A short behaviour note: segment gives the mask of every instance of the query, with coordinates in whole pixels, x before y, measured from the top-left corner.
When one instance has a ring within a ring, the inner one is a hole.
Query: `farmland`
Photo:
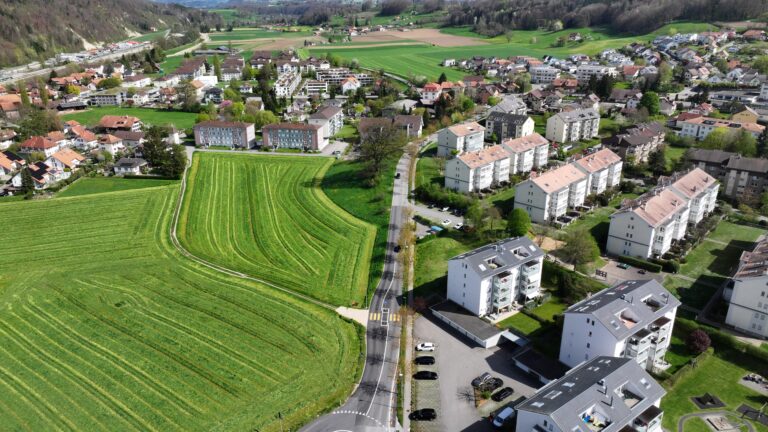
[[[146,124],[159,125],[173,125],[180,129],[185,129],[193,127],[195,122],[196,114],[178,111],[173,111],[157,109],[137,108],[109,107],[95,107],[84,111],[62,115],[62,121],[74,120],[88,126],[96,126],[104,115],[121,115],[134,116],[140,119]]]
[[[212,33],[210,36],[211,41],[215,42],[228,41],[238,41],[258,39],[289,38],[294,38],[311,36],[312,32],[298,28],[296,29],[299,31],[277,31],[254,28],[239,28],[229,32],[224,32]]]
[[[178,182],[174,180],[138,179],[128,179],[117,177],[96,177],[94,178],[81,178],[59,193],[57,197],[68,197],[86,195],[108,192],[114,192],[128,190],[166,186]]]
[[[169,244],[168,231],[179,188],[175,185],[49,200],[5,202],[0,205],[0,217],[15,221],[12,247],[4,248],[0,255],[0,415],[4,430],[175,431],[206,430],[292,430],[346,397],[360,371],[361,336],[357,327],[327,310],[257,284],[210,271],[183,258]]]
[[[179,238],[187,249],[199,257],[290,289],[336,304],[362,303],[366,292],[375,228],[359,220],[332,203],[319,188],[319,182],[333,160],[324,158],[240,155],[206,153],[195,155],[189,175],[189,184],[180,221]]]

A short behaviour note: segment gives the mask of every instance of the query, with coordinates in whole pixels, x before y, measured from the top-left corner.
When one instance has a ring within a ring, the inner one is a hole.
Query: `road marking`
[[[374,313],[370,313],[370,318],[368,318],[372,321],[376,321],[379,320],[380,316],[380,313],[376,312],[372,312]]]
[[[389,316],[389,309],[384,308],[383,310],[382,308],[381,321],[381,325],[384,326],[388,326]]]
[[[384,364],[380,364],[380,372],[373,393],[369,406],[366,412],[366,416],[369,414],[375,401],[379,385],[380,385],[384,370]],[[383,297],[385,300],[394,282],[397,271],[397,261],[394,261],[393,266],[392,273],[393,277],[391,278]],[[389,328],[387,325],[385,334],[383,355],[385,359],[388,351]]]

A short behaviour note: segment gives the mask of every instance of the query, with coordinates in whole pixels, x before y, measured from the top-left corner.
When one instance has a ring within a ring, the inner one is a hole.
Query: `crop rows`
[[[33,202],[13,202],[0,205],[0,218],[14,222],[7,247],[0,251],[0,417],[2,430],[107,430],[111,431],[270,430],[279,430],[276,414],[281,412],[287,427],[306,420],[344,396],[352,384],[360,350],[358,329],[328,311],[254,283],[231,278],[192,264],[170,248],[167,237],[171,212],[178,193],[178,185]]]
[[[179,236],[185,247],[196,255],[229,268],[236,269],[258,278],[337,304],[347,304],[352,300],[361,302],[366,288],[375,229],[353,217],[332,203],[319,188],[318,181],[330,164],[330,160],[318,158],[239,155],[206,153],[196,155],[189,176],[189,184],[180,221]]]

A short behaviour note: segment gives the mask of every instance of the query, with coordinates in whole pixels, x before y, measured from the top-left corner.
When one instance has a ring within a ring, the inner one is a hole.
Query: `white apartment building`
[[[626,255],[645,259],[654,256],[661,256],[669,250],[673,242],[683,238],[690,223],[695,225],[706,215],[714,210],[719,186],[715,179],[698,167],[687,173],[663,180],[657,188],[634,200],[624,203],[621,209],[612,215],[606,249],[609,255]]]
[[[315,80],[307,80],[305,84],[305,93],[308,95],[322,95],[328,93],[328,83],[323,81]]]
[[[510,156],[502,146],[496,145],[478,151],[466,152],[446,162],[445,169],[445,188],[467,193],[484,190],[500,183],[509,181],[510,167]]]
[[[605,75],[609,75],[613,77],[616,77],[618,73],[615,67],[603,65],[581,64],[576,68],[576,77],[579,82],[583,84],[588,82],[593,75],[598,79],[602,78]]]
[[[663,413],[659,406],[666,392],[648,373],[636,363],[627,358],[605,357],[601,356],[581,364],[567,372],[565,376],[542,387],[531,397],[516,406],[516,431],[523,432],[661,432]]]
[[[438,141],[437,156],[447,158],[466,152],[482,150],[484,143],[484,136],[485,128],[480,125],[476,122],[469,122],[444,128],[438,132]]]
[[[532,221],[538,223],[545,223],[552,222],[566,213],[567,209],[583,205],[587,189],[587,175],[572,164],[568,164],[559,168],[549,171],[537,177],[523,181],[516,186],[515,203],[515,208],[522,208],[528,213]]]
[[[92,94],[89,98],[90,105],[101,106],[119,106],[127,101],[127,92],[121,88],[113,88],[98,93]]]
[[[583,157],[574,162],[575,166],[587,175],[587,195],[599,194],[610,188],[618,186],[621,178],[621,172],[623,164],[621,158],[611,150],[606,148],[589,155]]]
[[[563,143],[591,139],[598,136],[600,119],[599,113],[593,109],[578,109],[566,112],[561,112],[550,117],[547,121],[546,134],[546,138],[554,142]]]
[[[194,128],[195,141],[196,145],[207,147],[212,146],[220,146],[232,148],[232,149],[239,148],[249,149],[255,142],[255,129],[253,124],[240,122],[207,121],[196,124]]]
[[[322,126],[322,136],[326,141],[337,133],[342,129],[344,122],[344,116],[343,111],[340,107],[326,106],[318,108],[318,111],[310,116],[307,121],[310,124]]]
[[[317,80],[326,82],[333,85],[341,85],[342,81],[351,76],[357,79],[362,86],[368,86],[373,84],[373,77],[366,73],[356,73],[346,68],[330,68],[326,69],[319,69],[315,71],[316,78]]]
[[[501,146],[508,152],[510,159],[510,173],[513,174],[529,172],[535,169],[539,169],[547,166],[549,150],[549,141],[537,133],[533,133],[519,138],[503,140]]]
[[[726,316],[725,323],[740,331],[764,338],[768,338],[768,237],[764,234],[756,242],[752,250],[742,252],[738,267],[724,291],[724,297],[729,303],[728,311]]]
[[[275,82],[274,87],[276,97],[281,98],[289,98],[295,91],[301,83],[301,75],[294,72],[288,71],[280,74]]]
[[[600,356],[623,357],[631,358],[648,371],[666,370],[667,364],[664,358],[670,343],[674,321],[680,301],[655,280],[629,280],[605,289],[569,307],[564,313],[564,321],[559,360],[570,367]]]
[[[529,72],[531,76],[531,83],[546,84],[550,83],[560,77],[560,70],[554,67],[545,65],[539,66],[534,66],[529,69]]]
[[[544,254],[527,236],[502,240],[476,249],[450,259],[448,263],[447,295],[450,300],[479,317],[511,309],[514,303],[522,303],[540,295],[540,285]]]
[[[691,137],[698,140],[702,140],[717,128],[726,128],[729,130],[736,130],[743,129],[749,132],[757,139],[766,127],[755,123],[742,123],[721,119],[705,117],[697,117],[677,123],[682,127],[677,135],[684,137]]]

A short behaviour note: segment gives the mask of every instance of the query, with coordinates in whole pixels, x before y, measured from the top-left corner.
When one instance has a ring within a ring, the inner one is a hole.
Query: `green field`
[[[281,430],[293,430],[346,398],[360,372],[361,330],[333,312],[255,283],[214,272],[182,257],[169,243],[169,228],[179,189],[178,184],[161,187],[57,199],[1,203],[0,218],[14,221],[13,244],[0,252],[0,414],[3,430],[36,431],[63,430],[102,431]],[[215,220],[221,213],[207,215]]]
[[[143,179],[127,179],[119,177],[101,177],[89,178],[85,177],[78,180],[56,195],[59,197],[67,197],[87,195],[108,192],[113,192],[137,189],[159,187],[177,183],[179,181],[173,180]]]
[[[180,129],[193,128],[197,114],[178,111],[172,111],[156,109],[138,108],[108,107],[95,107],[87,110],[71,114],[61,115],[62,121],[75,120],[87,126],[96,126],[104,115],[136,116],[146,124],[157,125],[172,125]]]
[[[232,41],[238,41],[260,39],[296,38],[312,36],[312,32],[304,30],[292,32],[286,31],[278,31],[255,28],[238,28],[230,32],[210,33],[210,40],[213,42]]]
[[[346,305],[362,303],[366,292],[375,229],[334,205],[319,188],[319,182],[334,159],[326,158],[205,153],[195,155],[189,174],[189,184],[180,219],[180,240],[193,254],[226,267],[238,270],[260,279],[336,304]]]

